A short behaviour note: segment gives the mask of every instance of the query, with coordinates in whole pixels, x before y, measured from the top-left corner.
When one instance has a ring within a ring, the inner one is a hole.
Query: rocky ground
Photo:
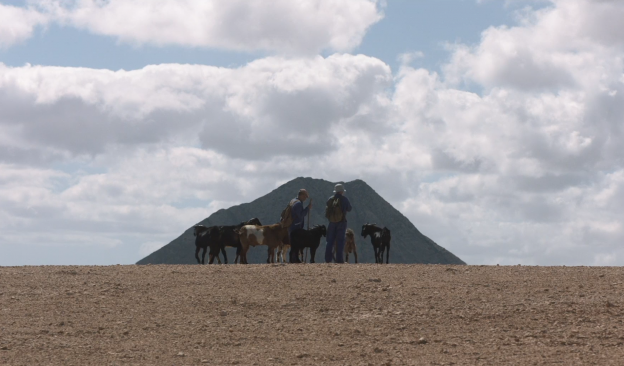
[[[197,364],[230,365],[538,365],[549,364],[574,365],[624,365],[624,337],[623,314],[624,268],[491,266],[392,265],[263,265],[59,267],[0,267],[0,365],[93,365],[137,364],[188,365]]]

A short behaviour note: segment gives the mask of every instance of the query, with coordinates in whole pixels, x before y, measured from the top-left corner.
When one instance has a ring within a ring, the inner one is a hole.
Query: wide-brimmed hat
[[[334,193],[338,193],[345,192],[347,191],[345,190],[343,184],[336,184],[335,186]]]

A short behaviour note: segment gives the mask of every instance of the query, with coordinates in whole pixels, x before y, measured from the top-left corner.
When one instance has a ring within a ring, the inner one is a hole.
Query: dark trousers
[[[327,230],[326,240],[327,238],[325,257],[325,262],[330,264],[333,260],[333,251],[334,243],[335,241],[337,246],[336,255],[336,263],[344,263],[344,254],[345,238],[347,226],[347,221],[335,223],[330,222]]]
[[[293,245],[292,236],[292,232],[298,229],[299,228],[292,228],[292,227],[288,229],[289,239],[290,244],[291,242],[291,247],[289,255],[289,262],[292,263],[299,263],[301,262],[299,256],[299,250],[296,250]]]

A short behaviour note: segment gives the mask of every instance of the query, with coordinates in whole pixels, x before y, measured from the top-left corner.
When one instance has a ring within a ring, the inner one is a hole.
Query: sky
[[[337,182],[362,179],[411,220],[420,231],[470,264],[577,265],[624,265],[624,153],[624,1],[612,0],[384,0],[268,0],[264,1],[172,0],[0,0],[0,265],[101,265],[134,263],[217,210],[250,201],[301,175]]]

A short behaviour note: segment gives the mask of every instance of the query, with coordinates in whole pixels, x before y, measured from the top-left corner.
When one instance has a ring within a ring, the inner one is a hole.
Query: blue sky
[[[616,1],[569,0],[529,1],[423,0],[419,1],[329,0],[251,2],[199,0],[141,2],[137,0],[83,1],[0,1],[0,265],[133,263],[218,209],[253,200],[292,178],[309,175],[334,181],[364,179],[410,219],[423,233],[471,264],[624,265],[622,214],[624,199],[623,133],[624,109],[624,3]]]

